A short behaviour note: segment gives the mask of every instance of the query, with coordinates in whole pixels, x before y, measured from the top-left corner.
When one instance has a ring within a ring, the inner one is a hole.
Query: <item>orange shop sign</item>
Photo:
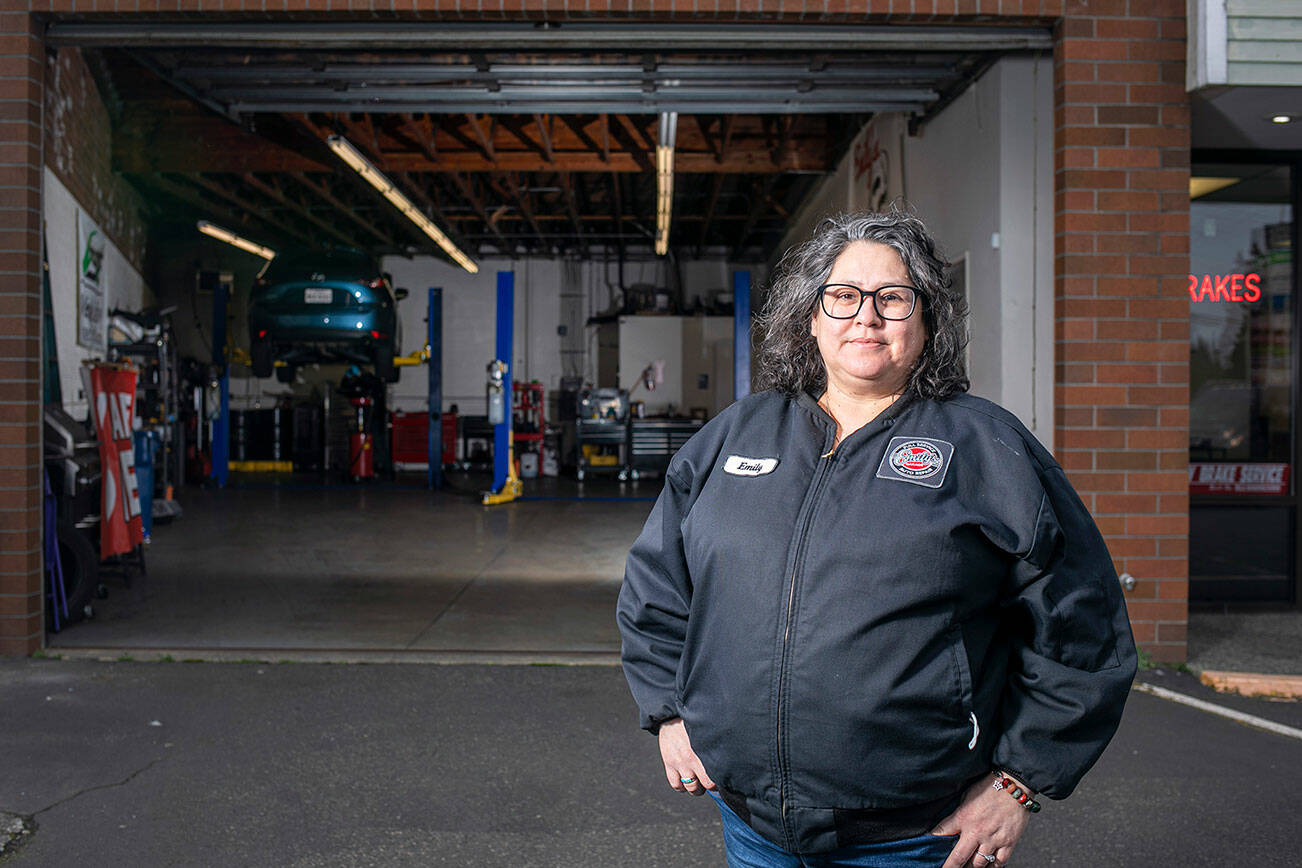
[[[1194,494],[1247,494],[1284,495],[1288,493],[1289,477],[1289,463],[1239,463],[1218,462],[1214,463],[1189,463],[1189,493]]]
[[[1188,274],[1188,289],[1192,302],[1220,301],[1253,303],[1261,299],[1260,275],[1256,273],[1235,273],[1222,275],[1206,274],[1202,275]]]

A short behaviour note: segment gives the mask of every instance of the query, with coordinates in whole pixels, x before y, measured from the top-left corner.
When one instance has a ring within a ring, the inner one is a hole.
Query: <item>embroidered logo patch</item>
[[[727,459],[723,469],[727,474],[742,476],[757,476],[769,474],[775,469],[779,462],[778,458],[750,458],[737,455],[730,455]]]
[[[893,437],[876,474],[878,478],[909,482],[927,487],[938,488],[943,484],[953,452],[953,445],[946,441],[917,437]]]

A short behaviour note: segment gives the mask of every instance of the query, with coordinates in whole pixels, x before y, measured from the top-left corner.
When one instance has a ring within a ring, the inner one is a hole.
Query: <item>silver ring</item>
[[[987,865],[994,865],[997,861],[995,855],[988,855],[983,853],[978,850],[977,855],[984,859]]]

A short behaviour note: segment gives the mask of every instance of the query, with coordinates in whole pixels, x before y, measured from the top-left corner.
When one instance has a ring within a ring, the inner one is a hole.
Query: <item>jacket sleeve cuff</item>
[[[654,735],[658,734],[661,724],[681,716],[676,703],[666,703],[659,706],[652,712],[642,711],[641,716],[641,727]]]

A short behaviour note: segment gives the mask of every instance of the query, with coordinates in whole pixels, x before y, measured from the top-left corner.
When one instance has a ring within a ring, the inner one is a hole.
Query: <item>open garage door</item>
[[[175,319],[194,356],[221,350],[212,298],[229,291],[231,344],[249,351],[229,390],[233,412],[250,414],[230,439],[256,435],[254,413],[324,395],[326,456],[351,453],[332,437],[372,411],[339,398],[338,383],[347,366],[279,359],[284,377],[267,377],[256,325],[241,304],[263,265],[255,250],[229,275],[196,246],[199,221],[216,224],[277,253],[264,280],[281,281],[276,262],[293,263],[293,251],[348,248],[383,266],[356,265],[357,293],[377,280],[411,288],[402,354],[424,342],[425,290],[445,281],[443,402],[474,418],[484,413],[484,367],[493,349],[493,270],[514,271],[517,368],[551,391],[554,381],[616,378],[626,392],[665,355],[700,360],[700,370],[671,372],[654,399],[708,416],[731,401],[733,318],[728,282],[735,268],[763,273],[814,191],[839,168],[867,122],[879,112],[906,117],[914,130],[927,125],[1003,56],[1052,51],[1050,32],[1039,28],[695,25],[198,24],[53,24],[47,44],[79,49],[111,116],[113,166],[142,192],[151,225],[152,281],[182,307]],[[518,505],[507,518],[485,514],[478,503],[426,494],[419,484],[349,488],[326,457],[324,485],[297,480],[191,493],[184,521],[156,535],[149,579],[109,599],[111,617],[70,632],[55,644],[231,654],[459,654],[461,659],[579,659],[618,651],[611,613],[625,554],[659,486],[624,487],[587,480],[596,502],[566,496]],[[379,388],[392,409],[422,415],[429,406],[421,370]],[[336,256],[308,286],[284,278],[307,306],[330,300],[328,270],[354,267]],[[622,316],[635,303],[660,316]]]

